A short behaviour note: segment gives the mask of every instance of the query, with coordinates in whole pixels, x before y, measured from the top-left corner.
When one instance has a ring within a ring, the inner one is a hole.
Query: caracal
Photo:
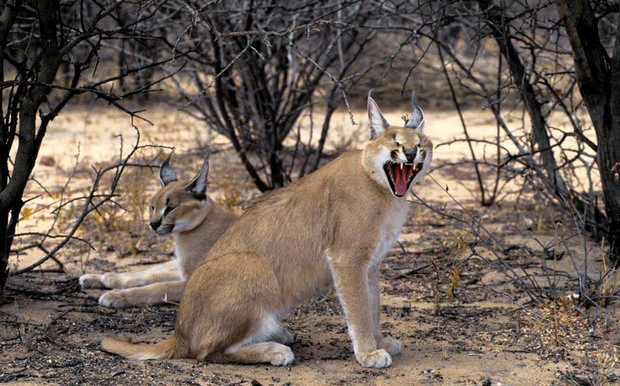
[[[407,215],[408,203],[405,197],[410,187],[428,172],[432,156],[432,143],[423,132],[424,118],[422,110],[414,103],[411,116],[404,127],[390,126],[383,117],[376,102],[368,95],[368,114],[370,122],[370,139],[361,150],[346,152],[319,170],[281,189],[265,194],[256,202],[224,233],[201,261],[187,283],[178,311],[174,333],[170,338],[155,344],[133,344],[128,339],[105,338],[101,344],[104,350],[137,360],[172,358],[194,358],[199,360],[290,365],[295,358],[288,345],[294,340],[292,334],[282,327],[281,322],[298,302],[317,292],[333,286],[343,308],[356,359],[364,367],[384,368],[392,364],[392,356],[401,353],[402,343],[381,333],[380,326],[379,279],[381,262],[397,239]]]
[[[203,257],[236,218],[234,214],[219,206],[206,195],[209,165],[209,155],[207,154],[202,168],[190,182],[185,183],[177,181],[176,171],[169,164],[169,157],[162,165],[159,172],[159,180],[163,186],[152,198],[150,206],[150,228],[158,235],[164,236],[173,233],[175,240],[175,259],[141,271],[124,273],[84,274],[79,279],[82,288],[109,288],[114,290],[103,293],[98,302],[105,307],[116,308],[151,305],[169,302],[179,302],[187,279]]]

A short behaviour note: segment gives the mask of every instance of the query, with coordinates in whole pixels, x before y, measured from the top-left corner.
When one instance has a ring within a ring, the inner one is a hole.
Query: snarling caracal
[[[157,344],[135,344],[123,339],[107,338],[102,341],[102,349],[132,359],[148,359],[189,357],[201,360],[287,365],[293,362],[295,356],[287,345],[293,341],[292,334],[282,327],[281,321],[297,303],[312,294],[333,285],[343,308],[356,359],[364,367],[386,367],[392,364],[392,356],[401,352],[402,346],[398,340],[383,335],[380,330],[379,273],[380,264],[398,237],[407,214],[408,203],[405,197],[410,187],[428,171],[432,155],[432,143],[423,132],[424,118],[422,110],[414,103],[411,116],[404,127],[389,126],[374,100],[368,95],[368,112],[370,123],[370,140],[362,149],[345,153],[315,172],[281,189],[264,195],[230,226],[201,261],[188,281],[179,307],[174,334],[169,338]]]

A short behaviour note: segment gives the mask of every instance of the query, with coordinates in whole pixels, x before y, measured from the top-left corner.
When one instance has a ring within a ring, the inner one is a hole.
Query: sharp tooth
[[[404,165],[402,164],[404,163],[399,163],[400,167],[401,171],[402,170]]]

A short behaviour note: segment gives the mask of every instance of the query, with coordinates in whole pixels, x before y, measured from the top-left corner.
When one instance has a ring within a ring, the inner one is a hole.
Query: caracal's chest
[[[378,240],[370,260],[370,266],[375,266],[381,263],[383,259],[390,250],[398,238],[400,234],[408,212],[408,202],[403,198],[394,200],[385,217],[378,227]]]

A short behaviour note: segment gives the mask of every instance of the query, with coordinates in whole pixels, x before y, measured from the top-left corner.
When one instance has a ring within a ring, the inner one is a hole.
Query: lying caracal
[[[151,200],[150,211],[150,227],[158,235],[174,234],[176,259],[152,267],[146,270],[126,273],[84,274],[79,279],[82,288],[110,288],[114,289],[101,295],[98,302],[105,307],[118,308],[158,304],[166,302],[179,302],[187,279],[204,256],[235,219],[235,215],[219,206],[206,195],[209,164],[208,154],[200,171],[189,183],[178,182],[175,170],[169,165],[169,159],[162,164],[159,173],[159,179],[163,186]]]
[[[190,357],[201,360],[288,365],[294,361],[293,351],[286,345],[293,341],[293,335],[281,326],[281,321],[297,303],[308,296],[333,284],[343,309],[357,361],[363,366],[380,368],[390,366],[394,355],[401,352],[402,346],[398,340],[383,335],[380,330],[379,278],[381,262],[396,240],[406,217],[408,204],[405,196],[410,186],[428,172],[432,154],[432,142],[423,134],[424,114],[414,102],[412,114],[405,127],[388,126],[375,101],[368,95],[368,108],[371,140],[360,150],[345,153],[324,167],[298,181],[278,190],[265,194],[254,204],[225,232],[202,260],[188,281],[179,308],[173,336],[157,344],[134,344],[125,339],[105,338],[100,345],[104,350],[137,360]]]

